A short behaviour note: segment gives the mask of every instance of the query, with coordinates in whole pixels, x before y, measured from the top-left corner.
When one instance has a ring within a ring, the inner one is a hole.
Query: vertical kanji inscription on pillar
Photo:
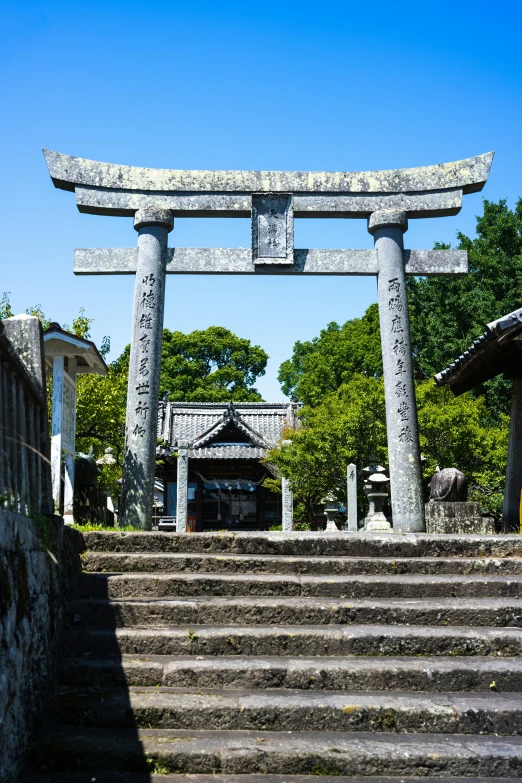
[[[127,403],[125,452],[121,506],[121,515],[125,524],[145,529],[151,529],[152,517],[159,388],[164,305],[166,252],[168,233],[173,227],[172,214],[167,210],[147,208],[137,211],[135,218],[135,228],[139,231],[138,246],[138,260],[135,284],[132,334]]]
[[[403,243],[403,234],[407,229],[408,221],[405,213],[394,209],[373,213],[369,221],[369,231],[373,234],[378,258],[378,292],[385,393],[387,433],[391,486],[391,495],[394,531],[421,532],[425,527],[420,465],[420,455],[410,339]]]

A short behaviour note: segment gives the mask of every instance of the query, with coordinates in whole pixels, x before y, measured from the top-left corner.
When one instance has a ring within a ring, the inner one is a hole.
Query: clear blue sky
[[[173,1],[3,2],[0,50],[3,120],[0,126],[2,251],[0,292],[9,290],[17,313],[38,302],[52,319],[69,323],[82,305],[94,319],[93,338],[111,335],[114,359],[130,339],[132,277],[74,277],[72,269],[74,247],[132,247],[137,242],[131,219],[82,215],[76,211],[73,194],[53,189],[41,152],[42,145],[71,155],[140,166],[181,168],[350,170],[418,166],[454,160],[496,149],[492,172],[484,192],[466,197],[461,215],[445,219],[410,221],[406,247],[431,248],[435,240],[454,242],[457,229],[472,234],[483,196],[492,199],[507,198],[511,207],[522,193],[522,60],[520,56],[521,2],[468,2],[312,2],[289,0],[280,3]],[[165,326],[184,331],[220,324],[264,347],[272,358],[258,386],[266,399],[281,399],[276,372],[297,339],[311,339],[331,320],[343,321],[360,315],[377,296],[374,278],[260,278],[179,276],[167,278]],[[248,246],[248,220],[177,220],[169,244],[185,246]],[[296,247],[372,247],[364,221],[300,220],[296,222]]]

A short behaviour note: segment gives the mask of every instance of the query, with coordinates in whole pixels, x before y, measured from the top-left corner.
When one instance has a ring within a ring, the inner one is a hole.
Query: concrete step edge
[[[370,575],[362,574],[290,574],[268,573],[244,573],[194,572],[178,571],[166,572],[144,571],[124,572],[116,571],[114,572],[90,572],[82,574],[82,579],[88,580],[135,580],[154,579],[158,581],[198,581],[213,580],[227,582],[247,582],[252,580],[270,583],[276,581],[295,583],[361,583],[371,582],[384,584],[395,583],[411,583],[417,585],[425,585],[431,582],[435,584],[466,584],[475,582],[497,584],[511,583],[522,584],[522,575],[454,574],[427,575],[423,574],[392,574],[388,575],[374,574]]]
[[[216,625],[177,625],[119,628],[84,628],[80,622],[64,641],[69,655],[100,651],[117,655],[139,653],[181,655],[240,655],[333,656],[359,655],[380,657],[395,656],[463,656],[472,659],[474,655],[508,657],[519,657],[522,653],[522,629],[485,626],[470,627],[448,626],[355,624],[351,625],[258,625],[254,626]]]
[[[422,598],[374,598],[362,599],[303,596],[287,597],[201,596],[158,598],[141,596],[130,598],[76,599],[70,603],[70,618],[84,623],[98,625],[138,626],[203,625],[211,622],[236,626],[255,625],[291,624],[297,627],[304,624],[368,624],[385,623],[389,625],[440,625],[522,627],[522,600],[513,598]]]
[[[137,730],[84,730],[56,727],[38,738],[33,755],[39,765],[54,758],[64,771],[92,770],[111,771],[145,771],[150,763],[160,765],[163,773],[289,774],[332,775],[437,776],[492,777],[509,778],[522,776],[522,737],[498,737],[494,736],[373,733],[226,731]]]
[[[246,606],[268,606],[272,604],[323,605],[341,605],[345,603],[348,608],[367,607],[428,608],[462,608],[463,601],[454,597],[402,598],[342,598],[314,596],[186,596],[171,597],[132,596],[127,598],[78,598],[71,601],[71,606],[82,605],[119,605],[144,604],[187,605],[192,604],[197,606],[209,604],[226,606],[238,604]],[[513,608],[522,611],[522,600],[514,597],[493,597],[466,598],[465,605],[471,608]]]
[[[29,773],[22,778],[21,783],[318,783],[316,775],[240,774],[197,774],[188,776],[184,774],[178,775],[151,775],[147,773],[97,773],[93,779],[93,773]],[[369,777],[331,776],[327,775],[320,778],[320,783],[419,783],[419,777]],[[520,778],[514,778],[424,777],[422,783],[520,783]]]
[[[194,686],[210,688],[253,688],[260,689],[276,687],[309,690],[348,690],[397,692],[402,690],[431,692],[452,691],[514,692],[522,689],[522,658],[469,657],[385,657],[334,657],[218,656],[124,655],[119,658],[95,658],[79,656],[64,661],[63,684],[71,686],[116,686],[120,684],[143,687],[160,685],[182,687]]]
[[[54,710],[55,721],[68,725],[114,728],[139,726],[149,728],[199,730],[321,731],[420,734],[522,736],[522,694],[448,694],[266,690],[249,691],[142,687],[126,689],[100,689],[70,688],[57,695]]]

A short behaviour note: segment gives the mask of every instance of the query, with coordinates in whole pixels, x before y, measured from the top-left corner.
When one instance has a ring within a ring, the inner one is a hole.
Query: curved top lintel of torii
[[[464,194],[481,191],[487,179],[494,153],[490,152],[458,161],[414,168],[355,172],[210,170],[186,170],[143,168],[101,162],[70,156],[44,149],[44,154],[51,177],[56,188],[72,191],[78,186],[117,191],[136,191],[152,193],[289,193],[384,194],[417,193],[460,189]]]

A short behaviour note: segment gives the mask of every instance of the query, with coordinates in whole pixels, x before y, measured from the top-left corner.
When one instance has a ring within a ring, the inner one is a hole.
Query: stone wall
[[[59,665],[58,644],[67,596],[75,572],[80,569],[79,556],[81,537],[77,531],[63,526],[61,518],[40,516],[35,521],[17,513],[0,509],[0,780],[4,783],[15,783],[18,779],[35,722],[53,691],[56,671]]]

